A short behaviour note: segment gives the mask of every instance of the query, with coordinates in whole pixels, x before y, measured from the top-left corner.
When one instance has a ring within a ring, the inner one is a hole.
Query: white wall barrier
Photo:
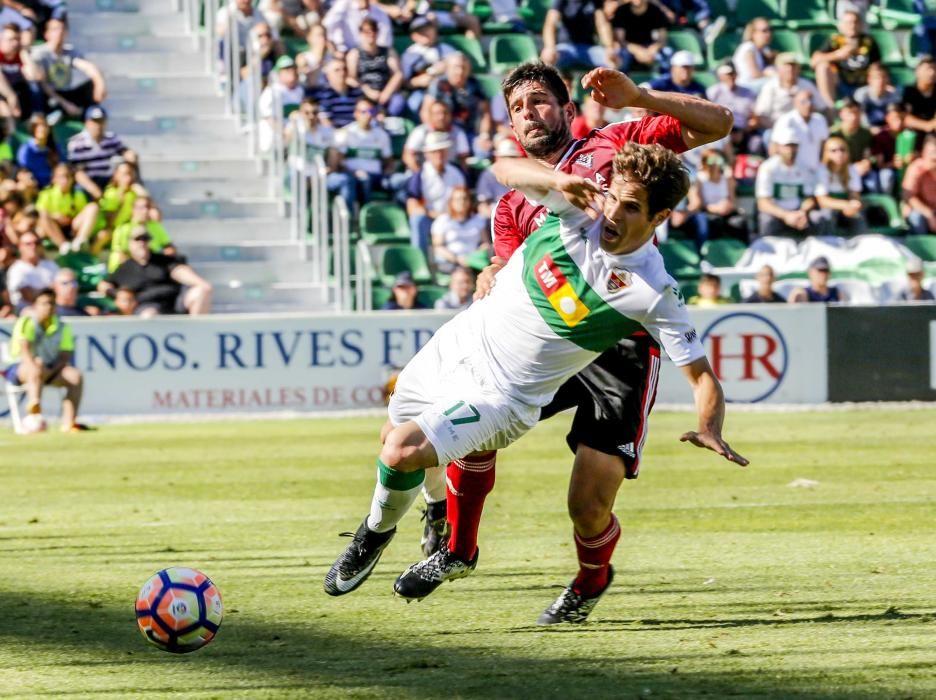
[[[213,414],[276,411],[314,412],[380,407],[389,368],[402,366],[450,315],[436,312],[380,312],[350,315],[320,315],[165,317],[145,321],[133,319],[73,319],[76,340],[75,363],[86,376],[85,415],[114,415],[193,413]],[[766,306],[727,307],[716,311],[692,311],[716,370],[721,374],[729,401],[824,402],[827,393],[825,315],[823,307],[777,308]],[[675,368],[665,366],[657,401],[663,403],[690,403],[691,396]],[[9,322],[0,324],[0,340],[7,340],[13,327]]]

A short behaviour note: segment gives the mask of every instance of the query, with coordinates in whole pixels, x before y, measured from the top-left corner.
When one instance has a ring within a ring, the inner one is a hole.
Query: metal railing
[[[372,295],[373,285],[373,275],[374,265],[369,244],[363,240],[359,240],[356,246],[356,262],[355,266],[356,276],[356,296],[354,308],[357,311],[369,311],[373,309],[373,299]]]

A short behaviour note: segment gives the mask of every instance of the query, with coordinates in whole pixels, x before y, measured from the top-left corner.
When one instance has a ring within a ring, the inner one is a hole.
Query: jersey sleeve
[[[681,367],[689,364],[705,356],[704,349],[688,313],[683,297],[674,284],[669,284],[663,291],[658,300],[649,311],[643,326],[661,346],[674,364]]]
[[[615,123],[603,128],[600,133],[608,137],[619,147],[628,142],[634,142],[640,144],[648,144],[657,143],[677,153],[685,152],[687,147],[682,135],[682,123],[677,119],[668,115],[650,116],[636,121],[622,122]]]
[[[525,239],[517,221],[508,195],[504,195],[496,204],[491,222],[491,231],[495,255],[505,260],[509,259],[512,255],[522,244]]]

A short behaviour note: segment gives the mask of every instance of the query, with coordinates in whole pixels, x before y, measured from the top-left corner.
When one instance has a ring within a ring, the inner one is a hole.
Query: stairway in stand
[[[299,244],[289,239],[289,220],[280,214],[267,177],[260,174],[260,162],[248,157],[248,137],[238,129],[235,117],[225,115],[225,105],[196,38],[187,34],[183,14],[176,11],[172,0],[69,0],[70,42],[103,71],[110,91],[104,105],[109,115],[109,127],[140,155],[143,182],[160,206],[168,233],[199,274],[214,283],[216,312],[326,311],[327,290],[312,283],[312,263],[302,260]]]

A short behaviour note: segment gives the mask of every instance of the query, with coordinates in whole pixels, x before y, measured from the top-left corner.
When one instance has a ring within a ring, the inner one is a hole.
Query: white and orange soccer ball
[[[33,434],[46,432],[48,428],[47,422],[43,416],[37,413],[31,413],[24,416],[21,421],[21,432],[24,434]]]
[[[194,569],[179,567],[173,567],[157,572],[143,586],[136,600],[136,616],[139,629],[146,639],[164,651],[175,653],[188,653],[201,648],[213,639],[222,623],[223,606],[219,590],[204,573]]]

